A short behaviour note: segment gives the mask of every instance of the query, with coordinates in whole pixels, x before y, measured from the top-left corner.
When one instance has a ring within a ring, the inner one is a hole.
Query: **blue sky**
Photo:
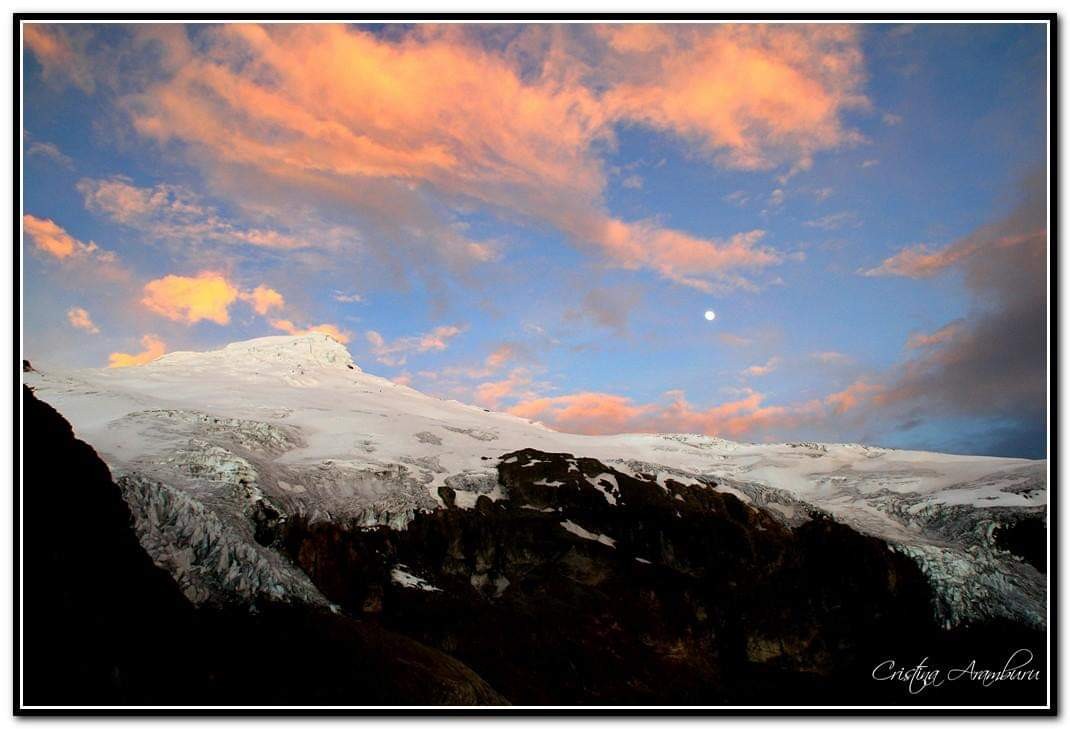
[[[1026,457],[1045,456],[1046,26],[1037,24],[815,26],[410,26],[379,28],[319,26],[24,26],[24,353],[32,360],[68,366],[138,365],[166,352],[318,328],[343,339],[362,367],[430,393],[507,411],[577,433],[675,429],[745,440],[827,440]]]

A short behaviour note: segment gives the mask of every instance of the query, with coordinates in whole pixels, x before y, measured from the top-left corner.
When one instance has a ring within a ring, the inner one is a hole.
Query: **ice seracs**
[[[204,600],[280,591],[297,599],[320,600],[311,586],[279,559],[270,542],[280,525],[292,517],[404,529],[418,511],[443,508],[439,487],[452,488],[458,508],[475,508],[480,498],[507,499],[496,469],[502,455],[527,448],[593,459],[664,490],[667,479],[718,489],[793,526],[820,512],[901,548],[927,569],[942,593],[949,621],[980,611],[1002,611],[1016,619],[1043,620],[1044,576],[1000,549],[992,534],[1023,518],[1045,518],[1047,498],[1046,462],[1016,459],[961,456],[840,444],[746,444],[701,435],[651,434],[588,436],[560,433],[524,419],[426,395],[361,370],[343,344],[322,333],[254,339],[206,352],[176,352],[136,368],[67,371],[43,361],[22,377],[72,423],[78,437],[90,443],[109,466],[138,516],[138,532],[153,558],[179,574],[190,594]],[[593,483],[612,507],[617,497],[614,483],[592,472]]]

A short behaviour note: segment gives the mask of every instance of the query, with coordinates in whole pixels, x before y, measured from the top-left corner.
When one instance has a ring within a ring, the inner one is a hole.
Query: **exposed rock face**
[[[88,445],[74,438],[69,425],[53,410],[24,389],[23,586],[23,705],[215,704],[502,704],[505,700],[465,665],[434,649],[375,625],[312,605],[281,602],[259,594],[242,608],[195,608],[165,570],[158,568],[140,547],[129,510],[106,467]]]
[[[930,584],[914,561],[882,541],[820,516],[793,527],[712,487],[666,481],[662,487],[605,466],[596,460],[528,450],[504,455],[499,470],[504,499],[494,502],[482,496],[473,511],[454,507],[417,515],[404,531],[292,519],[286,526],[285,549],[330,600],[465,660],[514,703],[834,703],[898,701],[906,697],[901,687],[872,681],[871,669],[888,655],[954,662],[978,650],[1006,659],[1022,640],[1038,651],[1044,634],[997,621],[951,633],[937,623]],[[442,500],[451,505],[456,494],[443,486]],[[996,697],[978,690],[975,698],[985,702]],[[967,634],[975,643],[953,648]],[[947,693],[926,698],[947,701]]]

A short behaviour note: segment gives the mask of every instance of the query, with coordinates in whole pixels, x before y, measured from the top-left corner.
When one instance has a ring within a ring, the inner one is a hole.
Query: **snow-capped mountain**
[[[587,436],[561,433],[524,419],[426,395],[359,369],[343,346],[324,334],[257,338],[208,352],[175,352],[138,368],[67,371],[39,361],[23,377],[39,398],[55,407],[108,465],[134,515],[138,538],[156,563],[166,568],[193,602],[284,600],[331,606],[337,601],[279,545],[289,524],[300,522],[306,531],[324,524],[405,531],[419,515],[447,509],[474,510],[514,499],[527,488],[553,489],[573,479],[605,500],[605,512],[643,498],[641,488],[682,502],[698,489],[733,496],[746,508],[789,529],[825,516],[886,544],[917,564],[932,586],[934,612],[945,627],[997,617],[1040,628],[1046,624],[1047,589],[1043,563],[1047,493],[1046,462],[895,450],[852,444],[747,444],[698,435],[654,434]],[[576,538],[618,552],[628,546],[617,537],[563,517],[557,528]],[[445,590],[400,561],[387,566],[396,586],[428,593]],[[486,570],[471,574],[471,583],[496,595],[508,589],[508,578]],[[529,493],[523,507],[552,513],[565,507]],[[544,476],[522,485],[517,463]],[[657,563],[658,554],[633,554],[637,565]]]

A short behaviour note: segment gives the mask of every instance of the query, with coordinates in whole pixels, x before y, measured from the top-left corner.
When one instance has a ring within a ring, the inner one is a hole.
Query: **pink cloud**
[[[809,403],[788,407],[762,405],[763,395],[749,390],[740,398],[703,409],[692,406],[680,391],[667,392],[667,402],[639,404],[624,396],[595,392],[587,392],[551,397],[538,397],[522,401],[509,408],[508,412],[521,417],[539,420],[556,429],[585,434],[608,434],[626,432],[692,432],[715,436],[736,437],[794,427],[822,416],[821,403]]]
[[[962,329],[963,322],[960,320],[956,320],[931,333],[924,333],[920,332],[911,334],[905,346],[909,349],[919,349],[932,347],[941,345],[951,341],[959,334]]]
[[[399,366],[405,364],[408,354],[413,353],[424,353],[432,351],[442,351],[448,348],[451,339],[464,331],[464,327],[452,325],[440,326],[429,332],[411,337],[403,337],[388,343],[380,333],[374,330],[369,330],[365,333],[365,337],[372,349],[372,353],[379,362],[391,366]]]
[[[477,403],[488,408],[497,408],[504,399],[530,395],[526,391],[532,384],[530,373],[524,368],[518,368],[511,371],[505,379],[494,381],[485,382],[477,386],[474,393],[474,398]]]
[[[940,249],[932,250],[924,244],[909,247],[886,259],[878,267],[861,271],[865,276],[899,276],[918,279],[931,277],[948,269],[985,250],[991,251],[1028,246],[1046,238],[1046,230],[1039,228],[1023,232],[1014,230],[1003,232],[993,230],[991,226],[987,226],[955,243]]]
[[[761,230],[716,237],[674,230],[652,220],[626,221],[605,213],[606,179],[599,151],[620,123],[645,124],[703,145],[720,164],[759,169],[785,162],[803,170],[815,152],[851,143],[858,137],[841,124],[842,111],[866,105],[858,89],[863,78],[858,33],[850,26],[679,26],[644,29],[569,30],[602,60],[591,67],[572,41],[551,42],[541,73],[523,72],[512,54],[489,51],[463,29],[427,25],[399,38],[387,38],[355,28],[325,24],[260,27],[233,23],[203,32],[204,53],[187,54],[185,37],[161,39],[178,61],[165,69],[167,76],[127,103],[138,133],[161,142],[181,141],[199,152],[191,158],[219,180],[224,169],[252,170],[262,178],[317,195],[349,197],[365,205],[374,184],[397,193],[410,189],[433,190],[453,208],[476,202],[494,210],[546,222],[565,232],[574,242],[624,267],[649,269],[670,280],[702,290],[750,285],[749,273],[781,262],[782,255],[760,244]],[[477,262],[493,255],[484,243],[456,239],[456,249]]]
[[[632,432],[673,432],[696,433],[734,439],[757,438],[762,440],[781,438],[802,428],[825,428],[850,411],[869,403],[882,391],[881,386],[859,379],[843,390],[818,398],[782,405],[766,405],[763,393],[748,389],[735,398],[707,407],[695,407],[680,390],[669,391],[661,401],[640,404],[625,396],[599,392],[586,392],[546,397],[520,394],[520,400],[506,410],[511,414],[539,421],[557,430],[593,435]],[[499,394],[502,399],[516,394],[504,386]]]
[[[90,63],[71,35],[65,32],[61,26],[27,22],[21,24],[23,43],[28,50],[33,53],[43,70],[43,75],[46,80],[55,82],[68,81],[86,93],[93,92],[95,85]]]
[[[750,376],[764,376],[774,371],[780,363],[780,357],[771,357],[765,364],[757,365],[753,365],[744,370],[744,374]]]
[[[201,203],[194,193],[183,187],[166,184],[158,184],[152,187],[138,187],[122,176],[106,179],[81,179],[76,187],[82,194],[87,209],[144,233],[154,239],[184,241],[210,241],[231,244],[242,244],[271,249],[296,249],[308,247],[309,243],[301,238],[272,229],[240,226],[221,217],[214,209]]]
[[[486,366],[492,369],[496,369],[502,366],[507,362],[516,358],[517,354],[517,347],[509,343],[503,343],[496,348],[485,360]]]
[[[81,329],[91,334],[98,334],[100,330],[93,321],[89,313],[86,309],[79,307],[73,307],[68,310],[67,315],[68,321],[70,325],[76,328]]]

